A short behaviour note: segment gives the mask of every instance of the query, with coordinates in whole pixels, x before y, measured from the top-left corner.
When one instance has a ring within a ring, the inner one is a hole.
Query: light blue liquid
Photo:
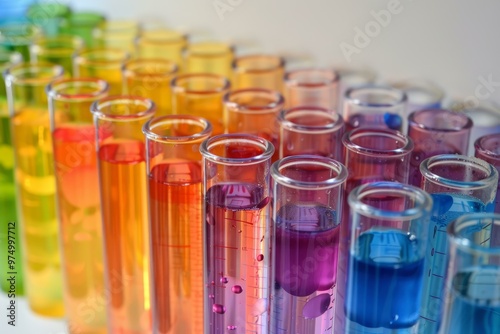
[[[346,314],[348,319],[346,333],[408,333],[408,329],[414,326],[419,319],[419,314],[424,264],[423,258],[419,254],[420,241],[410,234],[397,230],[374,231],[370,230],[360,235],[356,242],[356,253],[350,255],[350,260],[345,307]]]
[[[452,286],[449,317],[445,333],[462,334],[476,333],[487,334],[496,334],[500,333],[500,267],[486,266],[481,267],[474,267],[457,273],[452,280]]]
[[[424,284],[421,317],[419,322],[418,333],[423,334],[434,334],[438,332],[441,323],[445,283],[447,268],[447,255],[448,243],[446,237],[446,229],[448,224],[464,214],[478,212],[493,212],[494,203],[484,204],[476,198],[470,196],[459,194],[451,194],[442,193],[438,194],[431,194],[434,202],[429,234],[429,244],[426,253],[426,268],[424,272]]]

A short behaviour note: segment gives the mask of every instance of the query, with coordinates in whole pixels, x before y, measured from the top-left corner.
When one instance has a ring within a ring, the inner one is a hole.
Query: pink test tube
[[[409,116],[408,121],[408,136],[413,140],[415,147],[412,154],[410,169],[410,184],[420,187],[422,180],[422,176],[419,169],[421,162],[427,158],[441,154],[461,154],[466,155],[472,125],[472,121],[466,114],[444,109],[429,109],[412,112]]]
[[[279,154],[280,158],[293,155],[308,154],[316,155],[333,158],[338,161],[343,161],[342,144],[342,137],[344,133],[345,126],[342,117],[337,113],[331,110],[320,107],[312,107],[302,106],[284,110],[279,113],[278,120],[280,127],[280,137]]]

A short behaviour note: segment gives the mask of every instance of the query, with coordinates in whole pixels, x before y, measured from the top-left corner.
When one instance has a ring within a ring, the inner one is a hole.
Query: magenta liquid
[[[271,240],[269,220],[269,206],[270,198],[264,194],[264,189],[256,185],[241,183],[226,183],[213,186],[206,192],[206,251],[207,261],[206,282],[207,286],[206,290],[208,303],[205,307],[208,324],[205,333],[266,333],[268,320],[268,297],[270,282],[270,256]]]

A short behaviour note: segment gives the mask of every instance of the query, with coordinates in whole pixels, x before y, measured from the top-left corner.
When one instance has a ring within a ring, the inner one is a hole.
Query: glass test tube
[[[353,68],[336,68],[335,70],[339,77],[339,83],[338,106],[336,110],[341,114],[344,107],[344,103],[346,95],[346,93],[349,89],[374,83],[376,79],[376,73],[369,69]]]
[[[176,31],[164,29],[154,29],[156,30],[145,31],[136,39],[136,53],[139,58],[163,59],[175,63],[178,67],[182,66],[182,60],[183,52],[187,45],[188,39],[187,35]]]
[[[63,19],[60,25],[60,30],[62,34],[77,36],[82,39],[87,47],[91,47],[94,46],[93,35],[93,30],[104,22],[105,22],[105,17],[101,13],[89,11],[83,11],[81,12],[73,12],[67,17]]]
[[[470,133],[473,123],[465,114],[444,109],[431,109],[427,110],[422,110],[411,113],[408,118],[408,135],[414,142],[415,147],[412,155],[410,169],[410,184],[420,187],[422,182],[422,177],[419,167],[422,161],[426,158],[441,154],[461,154],[466,155],[470,137]]]
[[[344,328],[340,330],[335,329],[335,333],[388,333],[412,333],[419,320],[419,313],[422,295],[422,284],[424,277],[424,264],[429,228],[429,219],[432,206],[432,198],[419,188],[394,182],[376,182],[357,187],[349,194],[348,201],[350,209],[349,220],[344,222],[348,227],[347,239],[349,252],[349,263],[346,275],[347,283],[346,290],[338,290],[337,296],[345,293],[345,309],[347,318]]]
[[[23,61],[28,62],[30,59],[29,47],[36,38],[40,36],[40,30],[34,26],[30,24],[24,23],[9,23],[4,25],[0,25],[0,47],[6,48],[7,50],[12,51],[18,52],[22,55]]]
[[[403,91],[388,87],[372,85],[350,88],[346,93],[344,101],[343,116],[347,129],[350,130],[354,128],[367,126],[371,127],[375,126],[395,130],[401,131],[406,128],[405,123],[407,96]]]
[[[145,141],[142,131],[143,124],[154,116],[155,106],[151,100],[145,98],[122,96],[111,96],[94,103],[91,108],[97,133],[99,179],[100,187],[104,239],[106,288],[110,295],[108,306],[108,329],[110,333],[127,333],[142,334],[151,333],[149,250],[149,222],[147,201],[148,197],[147,191]]]
[[[53,149],[50,131],[50,125],[45,88],[50,82],[63,76],[63,70],[61,66],[46,63],[30,64],[25,63],[12,66],[4,72],[9,111],[11,118],[12,142],[14,151],[16,192],[21,230],[21,237],[24,256],[22,260],[25,273],[25,285],[28,301],[32,310],[40,315],[58,317],[63,315],[62,281],[58,225],[56,210],[56,186],[54,173]]]
[[[495,229],[500,231],[500,215],[496,214],[476,213],[460,217],[449,225],[447,231],[447,236],[450,247],[450,262],[448,267],[446,288],[447,300],[442,333],[464,334],[475,333],[493,334],[498,332],[500,325],[500,240],[492,238],[492,234]]]
[[[155,103],[157,108],[156,113],[157,116],[172,114],[172,96],[170,83],[172,79],[176,74],[178,70],[177,66],[174,62],[162,59],[145,59],[141,58],[126,62],[123,66],[122,71],[124,87],[124,93],[134,96],[146,97],[152,99]]]
[[[271,55],[250,55],[238,57],[233,61],[232,66],[233,73],[231,82],[234,89],[257,88],[273,90],[280,92],[283,92],[283,83],[285,61],[282,57]]]
[[[173,97],[172,104],[173,114],[186,114],[203,117],[209,120],[213,128],[213,134],[215,135],[224,133],[226,124],[224,120],[224,110],[223,97],[229,91],[230,85],[229,81],[225,78],[221,76],[213,74],[184,74],[174,78],[171,83],[171,89]]]
[[[283,109],[284,101],[282,95],[278,92],[265,89],[253,88],[244,89],[229,91],[224,97],[224,109],[227,128],[227,133],[246,133],[256,135],[270,141],[276,148],[279,147],[279,126],[277,122],[278,113]],[[278,159],[278,151],[275,150],[273,161]]]
[[[149,184],[150,225],[152,288],[153,333],[177,333],[194,334],[203,333],[203,222],[202,218],[203,206],[201,187],[202,177],[201,154],[199,150],[200,143],[211,135],[211,125],[203,118],[185,115],[169,115],[154,118],[145,125],[143,131],[146,137]]]
[[[93,47],[109,49],[120,49],[129,53],[133,54],[135,50],[134,42],[141,32],[141,26],[135,21],[118,20],[116,21],[104,21],[97,27],[93,31],[92,37],[94,42]]]
[[[0,156],[0,212],[2,216],[0,223],[0,244],[2,248],[0,251],[0,286],[4,292],[9,292],[12,283],[7,280],[11,276],[7,272],[16,272],[14,285],[16,295],[24,295],[23,273],[23,269],[20,264],[15,266],[15,270],[9,270],[9,256],[11,256],[10,260],[14,259],[22,260],[21,241],[19,226],[16,209],[16,200],[14,176],[14,155],[11,136],[11,129],[5,84],[4,80],[0,80],[0,146],[2,153]],[[12,52],[0,49],[0,74],[10,66],[20,63],[22,59],[21,55],[16,52]],[[9,239],[11,245],[9,248]]]
[[[226,134],[212,137],[202,143],[200,150],[203,156],[203,188],[205,207],[203,223],[205,221],[205,270],[204,274],[205,298],[205,333],[216,334],[228,331],[263,334],[268,332],[269,318],[269,300],[271,277],[271,261],[272,235],[270,217],[271,192],[269,188],[270,174],[270,159],[274,152],[274,146],[264,139],[249,134]]]
[[[84,78],[99,78],[108,82],[110,86],[109,95],[119,95],[123,92],[122,68],[123,66],[129,58],[129,54],[125,51],[114,48],[95,48],[93,49],[87,49],[77,53],[74,59],[74,69],[73,73],[75,78],[83,77]]]
[[[474,144],[475,148],[475,157],[483,160],[493,165],[497,170],[500,174],[500,133],[497,133],[484,136],[477,139]],[[499,181],[495,203],[495,212],[500,214],[500,178]]]
[[[27,9],[26,16],[29,21],[34,25],[40,27],[40,28],[45,36],[55,36],[59,34],[61,22],[70,15],[71,10],[69,6],[55,1],[49,1],[47,0],[34,3]]]
[[[101,334],[106,333],[106,311],[104,305],[94,307],[93,317],[80,310],[88,301],[105,301],[102,226],[95,137],[96,139],[90,108],[92,103],[107,96],[108,84],[101,79],[61,79],[53,81],[47,88],[51,122],[57,192],[58,214],[60,224],[62,265],[65,282],[65,309],[70,334],[84,333]]]
[[[495,196],[498,183],[498,172],[493,166],[482,160],[462,155],[450,155],[444,154],[425,159],[420,166],[420,170],[424,178],[422,189],[430,194],[434,201],[429,232],[429,244],[426,254],[426,263],[421,318],[418,328],[418,333],[425,334],[437,333],[441,322],[446,272],[447,268],[448,246],[446,238],[446,228],[452,221],[465,214],[477,212],[493,212]]]
[[[311,106],[324,108],[336,112],[338,107],[339,78],[337,74],[334,70],[324,69],[312,69],[304,69],[287,72],[284,79],[285,83],[285,100],[287,108],[291,108],[305,106]]]
[[[229,79],[231,77],[232,71],[231,67],[234,56],[234,50],[232,46],[226,43],[214,42],[201,42],[197,43],[192,43],[187,46],[184,55],[184,64],[182,67],[184,73],[209,73],[219,75]]]
[[[429,109],[437,109],[441,108],[441,104],[444,97],[444,91],[432,82],[424,80],[409,80],[407,81],[397,82],[390,85],[405,92],[408,98],[407,111],[409,113],[420,110]]]
[[[73,56],[83,48],[83,40],[76,36],[64,35],[58,35],[60,36],[37,38],[30,47],[30,55],[31,61],[36,63],[37,61],[47,62],[59,65],[63,67],[66,74],[72,75],[73,71]]]
[[[273,250],[273,287],[271,294],[271,324],[270,333],[330,333],[333,327],[337,264],[340,227],[344,192],[344,183],[347,177],[347,170],[344,165],[330,158],[307,155],[298,155],[280,159],[271,166],[271,173],[274,185],[273,196],[274,245]]]
[[[279,113],[278,118],[280,129],[279,157],[281,158],[292,155],[310,154],[333,158],[338,161],[343,161],[343,154],[342,137],[344,133],[345,127],[342,117],[337,113],[331,110],[320,107],[300,107],[283,110]]]

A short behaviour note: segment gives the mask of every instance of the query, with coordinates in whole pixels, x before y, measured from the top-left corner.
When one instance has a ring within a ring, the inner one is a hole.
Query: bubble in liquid
[[[236,294],[238,294],[242,293],[243,290],[241,286],[239,285],[234,285],[232,288],[232,292]]]
[[[307,319],[312,319],[320,316],[329,309],[330,301],[330,294],[324,293],[314,297],[307,302],[304,306],[302,311],[302,315]]]
[[[257,261],[262,261],[264,259],[264,255],[263,254],[259,254],[257,257]]]
[[[237,328],[237,327],[232,325],[228,325],[227,328],[229,330],[236,330]]]
[[[208,294],[210,295],[208,296],[210,299],[214,299],[216,297],[212,294]]]
[[[267,305],[268,303],[266,298],[262,298],[258,300],[257,300],[252,311],[252,315],[257,316],[258,316],[264,313],[267,309]]]
[[[226,312],[226,308],[223,305],[219,304],[213,304],[212,309],[212,310],[214,313],[223,314]]]
[[[224,284],[228,283],[228,278],[226,277],[221,277],[220,280],[220,282]]]

